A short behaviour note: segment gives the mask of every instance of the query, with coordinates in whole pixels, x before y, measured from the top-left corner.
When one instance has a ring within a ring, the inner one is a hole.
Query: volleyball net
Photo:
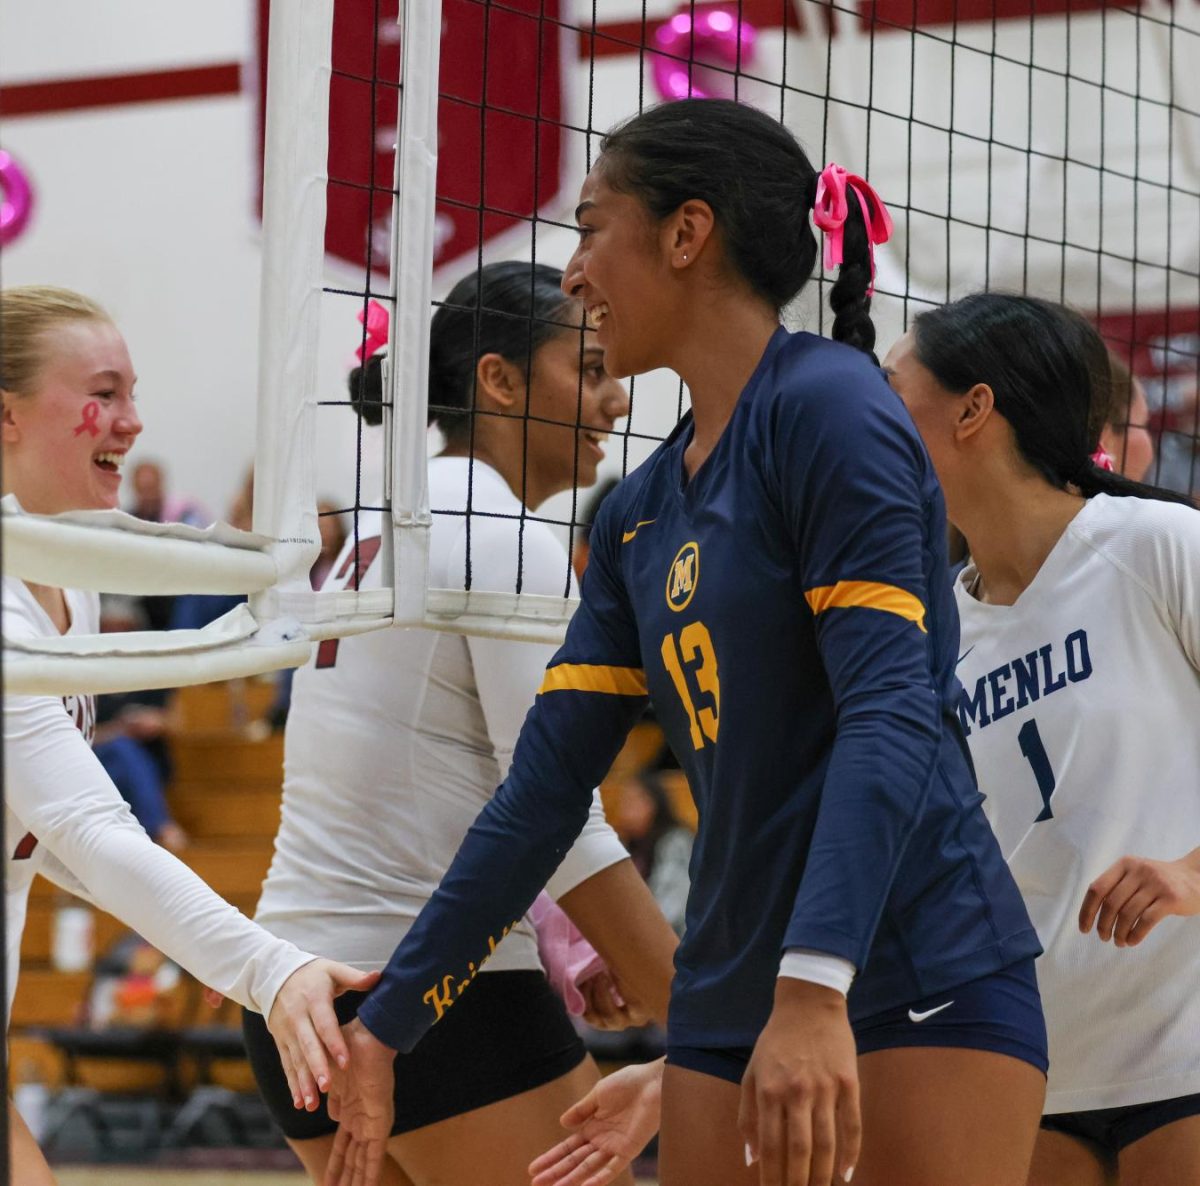
[[[477,588],[469,547],[460,580],[431,581],[428,538],[436,516],[497,517],[488,505],[431,506],[426,466],[440,439],[429,429],[429,320],[456,281],[493,261],[516,258],[564,267],[577,242],[571,212],[603,132],[648,105],[688,95],[732,97],[774,114],[794,131],[818,167],[831,159],[869,178],[894,215],[894,237],[879,253],[873,312],[882,353],[920,311],[979,288],[1014,290],[1068,302],[1092,318],[1144,388],[1155,456],[1146,479],[1195,495],[1200,492],[1200,78],[1200,3],[1160,0],[1118,7],[1095,0],[742,0],[713,4],[642,0],[315,0],[271,5],[266,90],[262,336],[253,536],[151,539],[96,521],[68,526],[116,539],[127,562],[57,566],[57,583],[124,591],[160,591],[164,579],[199,590],[234,582],[250,603],[219,639],[154,641],[114,686],[164,685],[304,661],[316,641],[394,623],[546,641],[560,637],[574,606],[566,551],[586,533],[592,491],[578,486],[511,515],[515,553],[511,588]],[[667,434],[687,407],[687,393],[673,375],[655,372],[629,381],[630,411],[608,441],[600,479],[629,474]],[[357,579],[317,592],[306,581],[317,547],[317,488],[345,492],[334,512],[350,521],[356,574],[368,543],[383,571],[383,588],[359,589]],[[355,346],[366,356],[379,344],[371,323],[373,302],[389,315],[380,428],[369,428],[350,412],[345,380]],[[521,548],[531,525],[554,532],[564,545],[561,592],[532,594],[524,587]],[[5,530],[7,569],[40,580],[59,528],[11,516]],[[42,656],[23,666],[91,690],[114,685],[119,664],[87,656]],[[827,331],[829,275],[818,276],[784,316],[789,327]],[[11,524],[43,533],[13,566]]]

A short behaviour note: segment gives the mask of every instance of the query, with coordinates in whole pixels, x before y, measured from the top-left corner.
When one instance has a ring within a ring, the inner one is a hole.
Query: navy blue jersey
[[[943,499],[920,439],[900,401],[864,355],[816,336],[774,334],[713,452],[689,481],[684,468],[690,418],[605,501],[594,528],[580,606],[522,730],[509,777],[474,825],[440,887],[396,953],[360,1017],[388,1045],[407,1050],[467,986],[490,949],[529,905],[585,821],[592,787],[603,777],[648,694],[694,791],[699,813],[685,938],[679,950],[670,1014],[671,1041],[712,1046],[752,1044],[769,1015],[781,952],[796,946],[847,958],[860,970],[848,1002],[856,1020],[998,970],[1041,949],[989,828],[955,717],[961,688],[954,674],[959,631],[947,569]]]

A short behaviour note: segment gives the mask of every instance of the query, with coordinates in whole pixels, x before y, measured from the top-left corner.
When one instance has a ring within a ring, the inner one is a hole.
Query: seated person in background
[[[1125,362],[1110,350],[1108,356],[1111,382],[1107,388],[1097,387],[1105,396],[1092,411],[1091,431],[1114,471],[1135,481],[1143,481],[1155,461],[1154,441],[1149,429],[1149,410],[1144,387]],[[1103,461],[1097,457],[1097,464],[1103,465]]]
[[[677,818],[662,780],[655,773],[647,771],[634,776],[622,785],[614,825],[639,873],[644,877],[662,912],[678,935],[682,936],[685,928],[685,914],[689,885],[689,867],[694,837],[692,831]]]
[[[175,599],[169,623],[169,629],[200,629],[221,617],[246,600],[246,596],[242,594],[184,594]],[[229,525],[244,531],[252,531],[253,495],[253,469],[249,469],[228,509],[226,519]]]
[[[181,523],[199,527],[207,526],[214,518],[199,501],[187,496],[172,496],[167,494],[164,468],[160,462],[144,459],[134,466],[131,477],[133,500],[128,509],[130,514],[147,521],[162,523]]]
[[[186,496],[172,496],[167,494],[164,466],[157,461],[143,460],[134,465],[131,476],[133,499],[127,509],[130,514],[147,522],[164,523],[181,523],[197,527],[207,526],[214,518],[199,501]],[[175,600],[174,596],[145,596],[137,598],[146,618],[146,624],[136,629],[166,630],[170,625]]]
[[[599,483],[591,493],[572,536],[571,553],[571,564],[577,581],[582,581],[588,562],[590,551],[590,535],[591,527],[603,502],[621,482],[618,477],[611,477]]]
[[[171,726],[170,690],[156,689],[135,692],[103,694],[97,697],[97,719],[93,751],[147,833],[170,852],[181,852],[188,844],[188,835],[171,816],[164,792],[173,772],[167,738]],[[101,630],[107,632],[145,629],[147,625],[139,599],[105,595],[102,599]]]

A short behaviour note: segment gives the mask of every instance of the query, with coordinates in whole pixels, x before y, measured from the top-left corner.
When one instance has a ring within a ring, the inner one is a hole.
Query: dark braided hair
[[[778,312],[798,295],[813,273],[819,248],[810,220],[816,196],[818,173],[793,135],[779,121],[747,105],[721,99],[684,99],[651,107],[610,131],[601,141],[601,160],[605,179],[612,188],[638,197],[657,221],[666,218],[688,200],[701,199],[712,208],[731,266],[750,288]],[[851,199],[844,235],[844,261],[830,295],[835,316],[832,336],[874,357],[875,330],[870,317],[870,265],[866,229],[857,199]]]
[[[1110,405],[1112,376],[1107,349],[1095,328],[1078,312],[1046,300],[1015,294],[977,293],[919,315],[912,324],[916,358],[947,390],[961,395],[981,382],[993,389],[996,410],[1012,428],[1020,456],[1055,488],[1076,487],[1086,498],[1098,494],[1141,497],[1193,505],[1185,496],[1135,481],[1096,466],[1090,458],[1095,446],[1091,421],[1094,407]]]

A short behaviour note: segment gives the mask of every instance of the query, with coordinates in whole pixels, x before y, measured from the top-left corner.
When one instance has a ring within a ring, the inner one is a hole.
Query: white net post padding
[[[442,17],[440,0],[411,0],[403,5],[400,119],[396,169],[397,193],[392,226],[392,267],[396,306],[386,378],[386,401],[391,402],[391,487],[394,605],[396,624],[419,625],[424,621],[427,586],[430,515],[426,466],[428,366],[438,148],[438,104]]]
[[[3,571],[39,584],[122,594],[171,596],[184,593],[235,594],[268,588],[276,579],[275,561],[266,550],[269,540],[217,523],[204,530],[185,525],[147,522],[116,510],[70,512],[49,517],[24,512],[13,495],[4,497]]]
[[[254,529],[272,538],[281,588],[297,583],[308,589],[307,574],[320,549],[316,512],[315,405],[324,251],[333,0],[278,0],[271,4],[267,80],[263,201],[263,253],[260,311],[260,355],[254,486]],[[251,604],[257,618],[268,621],[280,611],[277,589],[256,593]]]

